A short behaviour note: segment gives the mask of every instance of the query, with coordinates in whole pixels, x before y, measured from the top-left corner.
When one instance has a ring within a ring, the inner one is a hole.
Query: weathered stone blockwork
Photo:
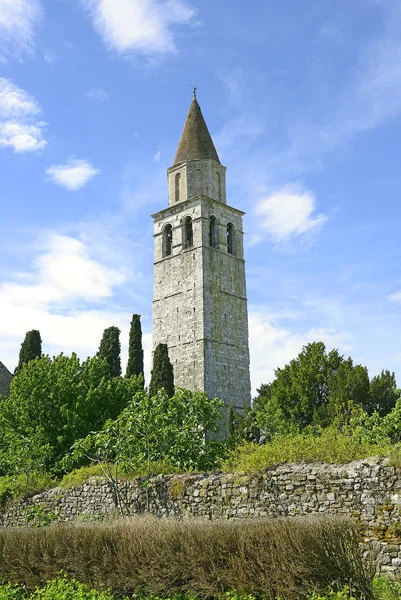
[[[169,206],[154,215],[154,277],[152,343],[153,349],[160,343],[167,343],[177,386],[205,391],[210,397],[218,397],[238,410],[251,405],[248,326],[242,218],[243,212],[226,204],[225,168],[220,162],[198,104],[194,98],[187,118],[174,165],[168,171]],[[225,426],[220,424],[220,435],[225,436]],[[190,219],[191,237],[189,241],[187,225]]]
[[[321,464],[299,464],[283,465],[268,469],[262,476],[242,476],[230,474],[159,476],[151,480],[149,491],[149,509],[151,513],[160,516],[173,517],[218,519],[272,517],[320,514],[348,514],[360,527],[362,540],[373,541],[378,552],[377,564],[380,571],[401,576],[401,506],[401,472],[380,459],[367,459],[340,466]],[[29,501],[9,508],[0,514],[0,526],[13,526],[23,524],[25,515],[30,506],[43,503],[48,511],[55,511],[61,521],[115,514],[116,508],[113,493],[107,482],[94,478],[91,482],[66,490],[58,488],[39,494]],[[121,489],[132,515],[144,514],[147,506],[147,495],[143,480],[122,483]]]

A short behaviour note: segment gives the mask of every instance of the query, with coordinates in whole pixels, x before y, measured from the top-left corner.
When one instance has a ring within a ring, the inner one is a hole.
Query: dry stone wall
[[[165,517],[202,518],[210,519],[223,518],[289,517],[299,515],[347,514],[357,523],[364,541],[374,543],[379,571],[401,576],[401,472],[383,459],[371,458],[345,465],[309,464],[291,464],[274,467],[257,476],[230,474],[201,474],[154,477],[147,486],[143,479],[120,483],[120,491],[124,504],[132,516],[148,512]],[[0,527],[25,525],[27,516],[35,506],[56,516],[58,521],[72,521],[76,519],[100,519],[117,514],[116,498],[110,485],[104,480],[93,478],[89,482],[70,489],[56,488],[42,493],[26,501],[4,509],[0,516]]]

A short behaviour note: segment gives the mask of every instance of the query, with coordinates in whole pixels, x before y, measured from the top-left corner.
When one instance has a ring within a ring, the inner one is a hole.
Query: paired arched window
[[[179,173],[178,172],[175,176],[175,202],[179,202],[180,200],[180,184],[181,174]]]
[[[163,232],[163,256],[169,256],[172,254],[173,242],[173,237],[172,226],[169,224],[167,224],[164,229]]]
[[[183,224],[183,244],[184,250],[193,246],[193,235],[192,218],[188,216],[184,219]]]
[[[209,220],[209,245],[214,248],[217,248],[218,244],[218,225],[216,217],[212,215]]]
[[[235,231],[234,227],[232,223],[228,223],[227,226],[226,232],[227,244],[227,252],[230,254],[234,255],[235,253]]]

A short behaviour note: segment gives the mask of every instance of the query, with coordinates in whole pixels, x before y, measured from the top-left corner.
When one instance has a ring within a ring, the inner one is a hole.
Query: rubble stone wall
[[[298,515],[348,515],[360,526],[361,538],[366,542],[372,542],[377,552],[378,570],[397,576],[401,576],[401,473],[384,459],[371,458],[344,465],[312,464],[288,464],[270,468],[262,474],[254,475],[222,474],[196,474],[154,477],[147,486],[144,479],[122,482],[119,486],[120,502],[124,514],[139,515],[148,511],[156,516],[211,519],[224,518],[290,517]],[[26,517],[38,508],[50,514],[58,521],[71,521],[77,519],[102,519],[119,513],[117,497],[109,483],[99,478],[94,478],[86,483],[70,489],[55,488],[42,493],[26,501],[6,507],[0,514],[0,527],[26,525]]]

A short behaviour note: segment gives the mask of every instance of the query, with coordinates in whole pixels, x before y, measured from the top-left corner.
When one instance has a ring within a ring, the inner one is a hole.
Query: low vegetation
[[[0,530],[0,580],[22,585],[31,591],[62,571],[81,582],[102,590],[110,589],[117,594],[131,594],[140,591],[161,596],[182,594],[204,598],[218,597],[233,589],[240,595],[250,594],[268,599],[295,600],[306,596],[309,590],[323,591],[331,584],[339,589],[350,583],[360,598],[372,598],[371,583],[373,576],[373,565],[363,563],[359,548],[357,531],[349,520],[342,518],[327,518],[225,521],[191,521],[163,520],[147,517],[116,521],[105,524],[78,524],[67,526],[62,525],[39,528],[17,528]]]
[[[336,464],[343,464],[370,456],[388,456],[393,452],[393,448],[389,442],[375,443],[356,439],[352,435],[338,431],[334,426],[323,430],[279,436],[262,446],[252,442],[244,442],[235,447],[230,456],[222,465],[223,470],[238,472],[246,472],[251,473],[260,472],[273,465],[281,463],[304,462],[310,463],[321,462]]]

